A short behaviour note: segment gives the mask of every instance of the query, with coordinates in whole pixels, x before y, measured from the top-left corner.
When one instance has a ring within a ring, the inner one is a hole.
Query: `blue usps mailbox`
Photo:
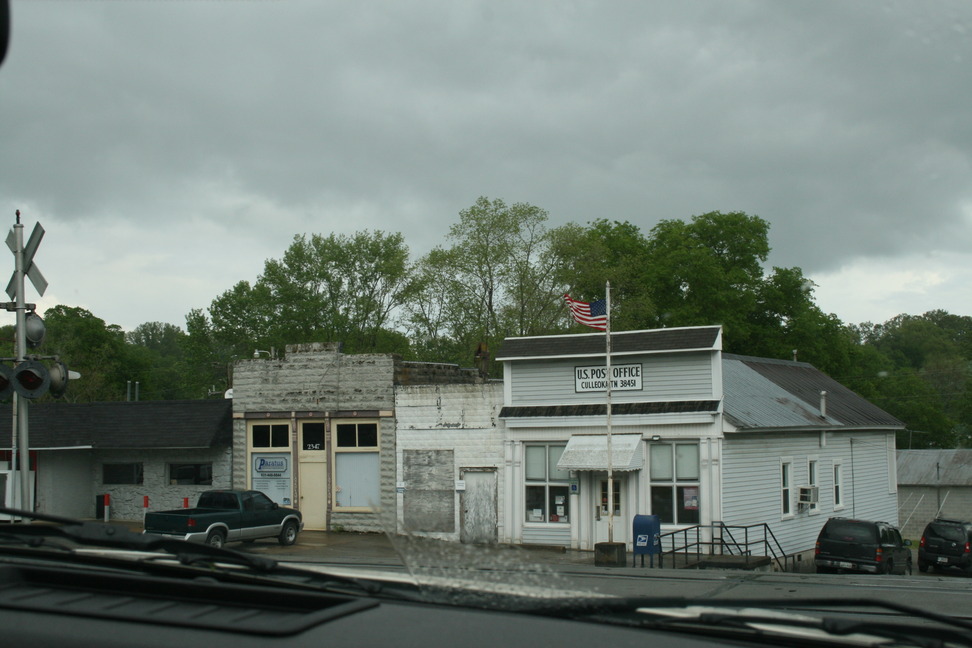
[[[650,567],[654,566],[654,555],[659,554],[661,549],[659,537],[660,533],[660,518],[656,515],[635,515],[633,521],[633,531],[634,545],[633,567],[636,556],[641,555],[641,565],[644,566],[644,555],[648,554],[650,558]]]

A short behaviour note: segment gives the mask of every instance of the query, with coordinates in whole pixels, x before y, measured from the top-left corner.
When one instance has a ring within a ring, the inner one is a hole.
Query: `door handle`
[[[601,510],[599,506],[595,506],[595,520],[600,522],[601,518]]]

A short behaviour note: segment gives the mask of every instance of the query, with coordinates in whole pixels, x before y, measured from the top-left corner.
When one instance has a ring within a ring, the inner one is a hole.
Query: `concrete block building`
[[[54,403],[29,404],[29,451],[33,479],[35,511],[75,518],[102,518],[106,494],[111,519],[140,521],[146,506],[156,510],[181,507],[186,498],[194,503],[200,492],[212,488],[228,488],[232,485],[231,402],[224,399],[190,401],[109,402],[78,404]],[[0,418],[0,501],[19,508],[19,479],[13,474],[11,458],[13,435],[10,416]]]
[[[478,372],[453,365],[405,362],[397,356],[386,354],[345,355],[338,344],[312,344],[288,345],[285,358],[241,360],[234,365],[233,412],[233,487],[261,490],[280,504],[300,508],[307,529],[341,529],[359,531],[380,531],[396,524],[400,501],[395,488],[399,478],[396,402],[396,390],[415,384],[471,384],[480,381]],[[425,491],[432,490],[442,479],[442,471],[429,470]],[[411,512],[424,505],[415,497],[405,503]]]

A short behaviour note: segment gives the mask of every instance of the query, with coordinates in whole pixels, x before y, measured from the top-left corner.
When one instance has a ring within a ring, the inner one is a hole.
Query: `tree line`
[[[713,212],[682,220],[663,220],[646,233],[632,223],[604,220],[549,228],[547,212],[537,206],[481,197],[446,231],[444,243],[414,261],[402,234],[377,231],[297,235],[279,259],[268,259],[254,282],[243,280],[214,298],[209,307],[188,312],[185,327],[150,321],[126,332],[81,308],[59,305],[43,313],[48,331],[43,353],[57,354],[84,377],[70,385],[66,400],[77,402],[121,400],[132,397],[134,384],[142,400],[194,399],[220,396],[231,384],[233,363],[261,349],[282,353],[286,345],[307,342],[340,342],[345,353],[396,353],[409,360],[457,363],[499,377],[502,368],[488,361],[505,337],[592,331],[571,321],[562,298],[567,293],[586,302],[604,298],[605,283],[611,281],[613,331],[722,324],[725,352],[807,361],[904,421],[909,429],[898,438],[899,448],[972,447],[972,364],[972,318],[940,311],[899,316],[885,323],[847,324],[815,305],[813,284],[798,267],[765,269],[770,250],[768,221],[742,212]],[[13,326],[2,329],[12,350]]]

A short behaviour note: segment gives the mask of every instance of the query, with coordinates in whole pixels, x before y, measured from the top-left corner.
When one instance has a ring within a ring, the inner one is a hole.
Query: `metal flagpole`
[[[611,317],[610,282],[606,281],[606,328],[606,376],[607,380],[606,395],[606,429],[607,451],[607,468],[608,478],[607,482],[608,494],[608,542],[613,544],[614,515],[613,468],[612,433],[612,404],[611,400],[612,388],[611,347]]]

